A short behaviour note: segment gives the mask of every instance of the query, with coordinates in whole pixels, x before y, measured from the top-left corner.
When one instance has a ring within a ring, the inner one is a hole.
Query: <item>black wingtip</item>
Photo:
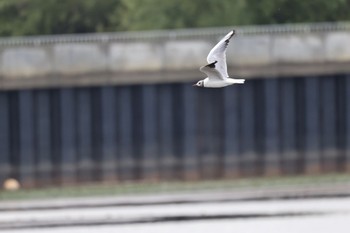
[[[213,62],[207,65],[207,67],[211,68],[215,68],[215,64],[218,62],[216,61]]]
[[[233,32],[231,36],[231,39],[234,35],[235,37],[236,32],[233,28],[232,32]]]
[[[230,40],[235,34],[235,30],[234,29],[230,32],[232,32],[231,36],[227,39],[225,40],[226,46],[227,46]]]

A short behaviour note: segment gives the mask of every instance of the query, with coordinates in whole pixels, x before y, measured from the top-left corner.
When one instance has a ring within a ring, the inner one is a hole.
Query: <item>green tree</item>
[[[122,28],[128,30],[166,29],[192,27],[206,27],[221,26],[237,24],[248,24],[248,19],[244,17],[245,0],[238,0],[234,1],[226,0],[217,1],[209,0],[172,0],[168,1],[160,0],[122,0],[124,10],[121,14],[120,20]]]
[[[258,0],[260,1],[252,0],[246,0],[252,24],[262,24],[293,23],[306,22],[343,21],[350,20],[350,0],[311,0],[307,1],[303,0]]]
[[[312,22],[350,20],[350,0],[258,0],[216,0],[169,0],[165,1],[161,0],[122,0],[123,4],[125,8],[120,19],[121,27],[125,30],[163,29],[168,28],[199,27],[225,26],[234,25],[259,24],[298,23],[299,22]]]
[[[0,0],[0,36],[79,33],[115,31],[183,28],[229,26],[253,24],[266,24],[312,22],[350,20],[350,0],[230,0]]]
[[[9,0],[0,0],[0,34],[5,36],[10,35],[22,35],[45,34],[77,33],[106,31],[113,30],[116,25],[111,23],[111,16],[121,1],[115,0],[105,0],[101,1],[91,0]]]

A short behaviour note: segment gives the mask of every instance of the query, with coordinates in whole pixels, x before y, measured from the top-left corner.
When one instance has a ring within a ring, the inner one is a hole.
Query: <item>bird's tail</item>
[[[234,83],[237,84],[244,84],[245,80],[246,79],[234,79]]]

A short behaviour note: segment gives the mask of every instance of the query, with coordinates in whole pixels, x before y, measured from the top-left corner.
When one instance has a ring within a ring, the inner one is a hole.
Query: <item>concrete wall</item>
[[[222,36],[232,28],[217,28],[215,29],[201,29],[145,32],[77,35],[36,37],[5,39],[0,40],[0,89],[13,89],[33,87],[68,86],[119,84],[176,82],[191,81],[201,78],[203,74],[198,71],[199,66],[206,64],[206,57],[209,51]],[[350,28],[348,24],[313,24],[305,25],[267,26],[237,28],[237,33],[228,48],[227,57],[230,75],[248,78],[257,76],[262,77],[318,74],[330,74],[341,73],[350,71]]]

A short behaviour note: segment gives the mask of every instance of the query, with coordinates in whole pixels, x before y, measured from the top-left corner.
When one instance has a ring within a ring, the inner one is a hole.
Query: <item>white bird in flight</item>
[[[227,71],[226,56],[226,50],[230,40],[236,32],[233,30],[227,34],[221,41],[217,43],[209,53],[207,57],[207,61],[209,64],[205,66],[200,67],[200,71],[206,74],[207,78],[199,81],[195,84],[193,86],[203,87],[208,88],[219,88],[234,84],[243,84],[246,79],[237,79],[229,78]]]

